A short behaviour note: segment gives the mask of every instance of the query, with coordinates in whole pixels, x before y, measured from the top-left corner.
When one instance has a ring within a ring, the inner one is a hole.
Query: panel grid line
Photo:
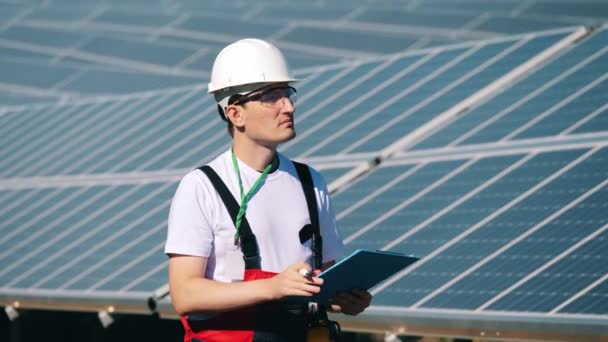
[[[528,161],[533,158],[536,154],[530,154],[523,157],[491,178],[459,198],[433,215],[409,230],[404,234],[381,248],[381,250],[389,250],[414,234],[423,229],[450,211],[484,190]]]
[[[548,177],[546,177],[540,182],[507,203],[450,240],[427,255],[422,259],[418,261],[404,270],[397,273],[374,290],[375,295],[391,285],[414,271],[424,265],[430,260],[462,240],[495,218],[506,212],[513,207],[524,200],[537,191],[574,167],[585,160],[601,148],[598,147],[591,149]],[[455,282],[449,282],[432,292],[433,296],[450,286]],[[422,303],[422,299],[412,306],[417,309]],[[431,295],[427,295],[425,301],[430,299]]]
[[[379,93],[383,90],[407,75],[437,55],[437,52],[431,52],[416,61],[396,74],[386,80],[372,90],[367,92],[338,111],[329,116],[308,130],[308,135],[313,135],[316,129],[323,127],[328,123],[337,119],[350,111],[360,104]],[[302,153],[299,157],[306,157],[329,144],[349,131],[368,119],[401,99],[408,93],[417,88],[408,87],[408,89],[398,95],[400,96],[395,96],[383,102],[373,110],[358,117],[342,127],[340,131],[332,135],[317,143],[306,151]],[[396,63],[397,61],[392,62]]]
[[[371,140],[382,133],[387,129],[402,121],[422,108],[433,102],[438,98],[444,95],[456,87],[490,66],[523,45],[528,42],[528,39],[522,39],[481,64],[458,79],[449,84],[433,94],[427,97],[409,109],[390,120],[382,126],[369,133],[366,136],[342,151],[342,153],[346,153],[350,152]]]
[[[128,207],[124,211],[90,230],[75,240],[64,246],[54,254],[48,256],[41,262],[32,267],[11,280],[6,286],[10,286],[29,276],[59,257],[72,247],[76,246],[83,241],[93,236],[98,232],[117,221],[127,213],[133,210],[146,202],[153,197],[165,190],[170,184],[166,184],[150,193]],[[34,256],[39,254],[45,249],[90,221],[100,214],[105,209],[118,202],[138,189],[134,188],[116,199],[97,211],[95,216],[88,216],[85,220],[74,225],[58,234],[41,246],[37,250],[26,255],[25,259],[29,260]],[[132,222],[126,227],[132,227],[154,213],[150,211],[140,217],[136,220]],[[95,246],[99,246],[106,243],[110,240],[106,239]],[[78,259],[77,257],[71,261]],[[122,229],[126,229],[124,226]],[[116,235],[117,233],[112,234]]]
[[[339,220],[345,217],[362,206],[370,202],[374,199],[379,196],[387,190],[391,189],[391,188],[418,171],[422,168],[428,164],[422,163],[411,168],[404,173],[388,182],[387,183],[366,196],[362,198],[355,203],[336,215],[336,219]]]
[[[604,282],[608,280],[608,274],[604,275],[571,297],[570,298],[554,308],[547,314],[551,316],[560,315],[559,311],[567,306],[577,300],[584,295],[588,293],[599,285],[603,284]],[[604,317],[606,316],[601,316]]]
[[[99,105],[91,105],[86,109],[71,119],[80,121],[76,126],[66,132],[67,130],[55,129],[51,137],[50,142],[41,141],[37,144],[31,144],[29,150],[25,149],[26,153],[35,148],[26,158],[20,158],[18,162],[12,163],[12,167],[7,170],[7,174],[17,174],[26,164],[31,167],[38,168],[46,163],[38,163],[43,160],[48,160],[50,155],[61,155],[69,150],[69,141],[77,141],[84,138],[82,132],[91,125],[98,123],[95,119],[99,116],[103,117],[121,103],[115,102],[106,107],[99,112],[92,115],[88,115],[92,112],[98,110]],[[78,106],[71,106],[67,111],[68,117],[72,116],[71,113],[78,109]],[[58,121],[63,120],[63,118],[52,118]],[[41,143],[43,143],[42,147],[38,146]],[[19,154],[14,155],[19,156]]]
[[[502,110],[485,121],[468,131],[464,134],[448,144],[446,146],[453,146],[459,144],[480,131],[521,106],[564,79],[578,71],[588,64],[599,58],[608,51],[608,47],[605,47],[588,57],[573,67],[561,73],[560,74],[525,96],[519,99],[508,107]]]
[[[412,305],[413,308],[419,307],[451,286],[478,269],[505,251],[543,227],[563,213],[593,194],[608,184],[608,179],[601,183],[558,210],[541,221],[504,245],[465,271],[460,273],[455,277],[430,293]],[[536,185],[527,192],[517,197],[513,202],[517,201],[519,202],[547,184],[571,169],[589,157],[599,149],[592,149],[560,170]],[[503,211],[499,210],[500,214]]]
[[[484,310],[502,298],[511,293],[516,289],[538,275],[542,272],[563,259],[582,246],[608,229],[608,224],[606,224],[577,242],[561,253],[553,258],[548,262],[534,270],[518,281],[475,309],[475,311],[479,311]],[[606,180],[603,185],[608,184]]]
[[[582,119],[578,121],[571,126],[559,133],[558,136],[560,136],[569,135],[570,133],[583,125],[596,117],[601,114],[608,110],[608,102],[607,102],[599,108],[595,110],[591,113],[586,116]]]
[[[156,122],[165,115],[197,94],[197,92],[189,92],[191,93],[181,94],[170,103],[155,111],[146,113],[146,118],[129,127],[113,137],[113,142],[104,146],[91,154],[95,157],[102,156],[101,158],[94,158],[95,162],[87,164],[87,168],[83,172],[96,172],[96,169],[102,165],[106,164],[108,160],[112,160],[115,155],[135,146],[152,134],[156,132],[154,129],[146,129],[144,134],[134,136],[132,135],[143,128],[147,128],[150,124]],[[172,114],[170,120],[162,120],[165,124],[179,116],[179,114]],[[110,172],[114,169],[110,168]]]
[[[146,252],[139,255],[135,258],[126,263],[104,278],[95,283],[92,287],[88,288],[87,291],[93,291],[100,288],[109,282],[125,272],[142,261],[159,253],[158,249],[164,250],[165,241],[163,241],[158,244]],[[161,224],[153,228],[152,231],[156,232],[161,229],[166,228],[166,225]],[[119,253],[114,253],[108,256],[106,260],[116,257]],[[70,286],[66,284],[61,287],[65,287]]]
[[[344,244],[348,244],[360,236],[369,231],[379,224],[392,216],[404,208],[408,206],[427,194],[448,181],[465,170],[477,161],[476,159],[471,159],[458,167],[423,189],[403,202],[389,210],[368,224],[344,239]]]
[[[604,74],[584,86],[560,101],[554,105],[550,108],[539,114],[534,116],[534,118],[523,125],[512,131],[508,134],[499,140],[500,141],[510,140],[511,139],[543,119],[548,116],[567,105],[608,78],[608,73],[604,73]]]

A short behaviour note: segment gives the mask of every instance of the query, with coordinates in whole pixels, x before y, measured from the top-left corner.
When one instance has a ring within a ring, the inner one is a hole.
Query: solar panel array
[[[1,4],[7,24],[0,28],[1,67],[8,101],[0,114],[0,302],[11,306],[16,299],[34,307],[49,298],[83,302],[103,298],[94,308],[124,304],[126,298],[138,304],[123,311],[149,312],[149,298],[165,296],[167,264],[163,251],[169,202],[182,175],[228,148],[230,140],[205,87],[210,62],[219,47],[246,32],[277,40],[304,80],[298,84],[297,138],[281,147],[283,153],[318,167],[332,188],[338,224],[349,252],[358,248],[390,250],[420,256],[422,260],[374,290],[374,304],[364,321],[395,312],[403,317],[440,310],[457,315],[477,314],[500,321],[500,316],[553,318],[603,327],[608,321],[606,251],[608,158],[606,29],[573,27],[513,35],[504,34],[592,22],[606,16],[606,6],[596,1],[580,4],[510,1],[483,4],[473,1],[400,2],[402,6],[364,2],[268,5],[265,1],[252,12],[242,3],[146,2],[145,10],[136,2],[114,6],[53,1],[51,6]],[[233,27],[220,15],[239,10],[242,15]],[[472,41],[440,46],[463,38]],[[147,91],[114,96],[137,89]],[[530,26],[512,24],[530,20]]]

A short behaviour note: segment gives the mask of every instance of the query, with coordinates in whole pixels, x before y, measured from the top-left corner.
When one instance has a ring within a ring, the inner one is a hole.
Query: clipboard
[[[315,302],[325,305],[329,305],[329,301],[339,292],[349,292],[356,288],[364,290],[368,290],[377,285],[391,276],[416,262],[419,258],[412,256],[399,253],[380,251],[375,251],[358,249],[348,256],[321,273],[318,277],[324,279],[324,283],[321,287],[321,292],[311,297],[290,297],[288,302]]]

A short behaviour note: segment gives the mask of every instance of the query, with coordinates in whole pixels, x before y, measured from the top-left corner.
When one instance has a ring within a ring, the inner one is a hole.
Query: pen
[[[312,280],[312,272],[304,268],[300,269],[298,271],[301,275],[305,277],[309,280]]]

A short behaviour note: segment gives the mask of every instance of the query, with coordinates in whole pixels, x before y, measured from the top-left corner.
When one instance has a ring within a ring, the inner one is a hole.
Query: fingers
[[[332,304],[340,308],[343,313],[350,315],[356,315],[362,312],[371,304],[372,296],[369,292],[357,289],[352,291],[349,293],[340,293],[335,296],[333,300]]]
[[[310,265],[304,262],[300,262],[293,265],[287,269],[293,270],[297,270],[298,276],[304,279],[299,280],[302,281],[313,284],[319,286],[323,284],[323,279],[316,277],[319,274],[315,271],[313,271]]]
[[[304,262],[300,262],[291,265],[278,275],[272,278],[272,285],[278,299],[288,296],[311,296],[321,291],[319,286],[323,284],[323,280],[313,276],[310,265]]]

